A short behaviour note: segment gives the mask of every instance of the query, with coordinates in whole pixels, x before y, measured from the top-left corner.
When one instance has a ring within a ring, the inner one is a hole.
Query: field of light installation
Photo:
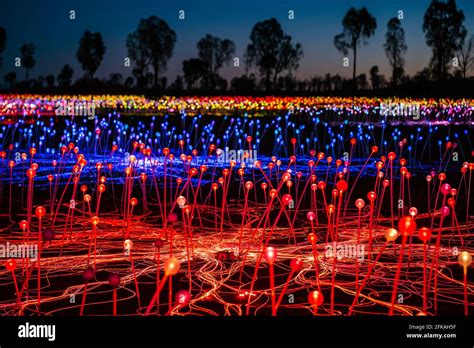
[[[0,268],[0,315],[115,315],[119,316],[170,315],[232,316],[345,315],[469,315],[473,310],[474,273],[471,266],[474,228],[472,192],[474,99],[411,99],[385,100],[376,98],[218,97],[163,98],[150,101],[142,97],[5,95],[0,97],[1,122],[0,143],[0,237],[11,253],[27,251],[31,254],[9,259]],[[95,117],[54,116],[58,107],[94,102]],[[383,104],[418,105],[417,118],[383,113]]]

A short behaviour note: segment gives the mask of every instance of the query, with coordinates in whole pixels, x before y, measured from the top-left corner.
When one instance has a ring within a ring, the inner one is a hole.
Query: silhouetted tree
[[[121,85],[123,81],[123,75],[119,73],[111,73],[109,77],[108,82],[109,83],[113,85]]]
[[[95,73],[102,62],[103,56],[106,50],[101,34],[99,32],[95,33],[91,33],[90,31],[85,31],[79,42],[79,48],[76,54],[77,59],[81,65],[82,69],[87,73],[90,78],[93,78]]]
[[[55,81],[55,76],[51,74],[49,75],[47,75],[45,81],[46,79],[46,84],[49,89],[50,87],[50,89],[54,87]]]
[[[279,22],[274,18],[259,22],[253,27],[250,36],[251,43],[247,46],[247,50],[246,54],[251,64],[257,66],[265,84],[267,91],[276,86],[277,80],[280,74],[286,70],[296,69],[299,65],[299,61],[303,54],[301,44],[297,43],[293,45],[291,36],[284,33]]]
[[[183,61],[183,67],[184,79],[186,83],[189,90],[195,89],[197,85],[202,77],[206,74],[207,70],[206,64],[200,59],[196,58],[191,58],[191,59]]]
[[[241,93],[248,93],[256,89],[256,79],[254,75],[253,74],[247,75],[246,74],[239,77],[234,77],[231,81],[230,86],[230,90],[234,92]]]
[[[377,26],[376,20],[368,11],[365,7],[358,9],[352,7],[345,15],[342,22],[343,26],[343,32],[335,36],[334,41],[335,46],[339,51],[345,55],[347,55],[349,50],[353,50],[353,79],[355,82],[356,76],[357,54],[358,47],[362,44],[366,44],[368,39],[373,35]]]
[[[135,64],[134,73],[140,86],[144,85],[148,67],[150,64],[154,72],[153,79],[153,86],[158,89],[159,81],[159,75],[166,70],[167,62],[171,58],[176,41],[176,34],[164,20],[155,16],[152,16],[146,19],[141,19],[139,23],[136,31],[128,35],[127,40],[127,45],[129,57]]]
[[[74,73],[73,69],[67,64],[66,63],[59,73],[57,79],[59,87],[69,87],[72,83],[72,77]]]
[[[466,78],[468,73],[474,65],[474,36],[471,36],[467,42],[464,38],[461,46],[457,53],[457,58],[459,63],[459,67],[463,78]]]
[[[367,89],[367,77],[365,73],[364,73],[357,76],[357,84],[359,88],[363,90]]]
[[[177,75],[175,81],[170,85],[169,89],[173,91],[178,93],[182,92],[184,88],[183,79],[180,75]]]
[[[372,88],[373,89],[378,89],[379,87],[379,68],[378,66],[375,66],[371,67],[370,71],[369,71]]]
[[[131,89],[133,87],[134,81],[133,77],[130,77],[130,76],[125,79],[124,84],[126,88]]]
[[[16,81],[16,72],[8,72],[4,77],[4,81],[8,84],[10,89],[12,89],[13,88]]]
[[[235,45],[231,40],[219,38],[208,34],[197,43],[198,53],[199,58],[205,63],[206,71],[204,78],[205,79],[204,83],[208,89],[213,89],[217,86],[213,85],[218,81],[215,77],[219,75],[218,72],[224,64],[228,64],[232,58],[232,57],[235,52]]]
[[[446,2],[441,2],[437,0],[432,1],[424,16],[423,28],[426,38],[426,44],[432,48],[433,54],[430,65],[437,80],[441,80],[447,78],[450,66],[449,62],[453,59],[457,51],[460,49],[462,42],[466,35],[466,30],[463,24],[465,18],[462,10],[458,10],[455,0],[449,0]]]
[[[395,85],[399,84],[400,79],[404,72],[404,60],[403,56],[407,49],[405,41],[404,29],[402,28],[400,20],[396,17],[390,19],[387,25],[386,41],[385,42],[384,47],[386,55],[392,68],[392,84]]]
[[[25,68],[26,72],[26,81],[28,81],[29,73],[30,70],[35,66],[36,62],[36,61],[33,56],[36,48],[34,44],[32,43],[28,43],[21,46],[20,50],[21,54],[21,65]]]
[[[0,68],[2,65],[3,61],[2,54],[5,49],[6,43],[6,32],[4,27],[0,27]]]

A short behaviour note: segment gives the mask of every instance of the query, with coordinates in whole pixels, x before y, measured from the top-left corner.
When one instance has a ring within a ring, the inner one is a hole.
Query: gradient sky
[[[377,30],[367,45],[359,49],[357,73],[368,73],[371,66],[378,65],[383,74],[390,75],[390,69],[383,47],[387,23],[390,18],[396,16],[399,9],[404,11],[403,25],[408,48],[405,58],[405,70],[410,76],[424,68],[429,62],[431,51],[426,45],[422,28],[423,16],[431,0],[230,0],[20,0],[0,0],[0,26],[5,26],[7,33],[7,43],[0,75],[16,70],[18,79],[24,79],[24,69],[14,68],[14,60],[19,54],[19,48],[23,43],[32,42],[37,46],[35,56],[37,63],[30,76],[57,74],[65,63],[70,64],[74,69],[74,79],[81,77],[83,73],[75,57],[80,37],[85,30],[101,31],[106,47],[106,51],[102,64],[96,73],[97,77],[108,77],[111,72],[121,72],[125,77],[131,75],[131,68],[123,67],[123,60],[127,55],[125,43],[127,35],[136,29],[139,19],[154,15],[165,19],[177,35],[177,42],[166,73],[169,83],[173,82],[177,74],[182,74],[182,60],[197,56],[196,42],[203,36],[209,34],[233,40],[236,46],[236,56],[241,58],[248,43],[250,31],[256,22],[274,17],[280,21],[284,30],[303,46],[304,55],[297,73],[298,79],[328,73],[351,77],[352,68],[342,68],[342,55],[334,48],[333,37],[342,31],[342,18],[350,7],[366,6],[377,20]],[[474,33],[474,0],[457,0],[458,7],[464,11],[466,19],[464,24],[470,35]],[[220,73],[228,79],[243,74],[244,68],[242,63],[240,68],[224,67]],[[180,20],[177,13],[181,9],[186,11],[186,20]],[[76,12],[76,20],[70,20],[68,12],[73,8]],[[288,10],[295,10],[295,20],[288,20]]]

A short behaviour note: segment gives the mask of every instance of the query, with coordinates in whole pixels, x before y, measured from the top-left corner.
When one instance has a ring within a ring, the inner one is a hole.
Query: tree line
[[[378,66],[371,67],[368,73],[357,73],[358,55],[377,29],[377,20],[365,7],[349,9],[342,20],[342,31],[334,37],[334,46],[352,66],[352,78],[344,78],[339,75],[328,74],[299,80],[295,78],[303,53],[303,47],[284,31],[277,19],[273,18],[256,23],[250,32],[249,41],[242,59],[245,70],[243,75],[232,79],[230,83],[219,74],[225,65],[235,64],[235,44],[232,40],[207,34],[196,43],[197,56],[182,61],[182,71],[170,85],[164,75],[177,41],[177,35],[164,19],[154,16],[140,20],[136,29],[126,37],[126,44],[128,55],[126,59],[132,68],[132,76],[124,78],[120,73],[112,73],[108,79],[99,80],[94,76],[102,62],[106,49],[101,33],[85,31],[80,39],[76,57],[85,74],[73,83],[74,70],[68,65],[64,65],[57,76],[51,75],[30,80],[29,75],[36,63],[34,56],[36,47],[32,42],[20,46],[21,67],[25,69],[25,78],[22,82],[14,71],[4,74],[4,81],[10,89],[26,89],[86,87],[103,87],[119,91],[146,91],[157,94],[168,92],[226,92],[249,93],[260,91],[267,93],[282,92],[303,92],[316,93],[393,88],[408,84],[421,84],[431,81],[445,81],[451,79],[467,79],[474,65],[474,37],[469,35],[463,23],[465,19],[463,11],[457,8],[455,0],[440,1],[432,0],[424,15],[422,28],[425,35],[426,43],[433,52],[428,66],[410,78],[405,73],[405,54],[408,48],[405,41],[405,34],[400,17],[391,18],[386,25],[385,41],[383,47],[392,72],[388,78],[380,74]],[[2,63],[2,53],[5,49],[7,38],[5,29],[0,26],[0,67]]]

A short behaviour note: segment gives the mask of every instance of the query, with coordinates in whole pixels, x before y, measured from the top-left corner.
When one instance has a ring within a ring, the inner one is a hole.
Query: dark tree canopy
[[[433,54],[430,62],[430,66],[436,79],[439,80],[446,79],[449,73],[450,63],[461,46],[467,32],[463,24],[465,17],[463,11],[458,9],[455,0],[450,0],[444,2],[433,0],[424,15],[423,30],[426,37],[426,44],[431,47]]]
[[[247,48],[246,56],[250,64],[257,66],[262,77],[267,91],[276,87],[278,78],[282,72],[296,70],[299,65],[299,61],[303,54],[301,44],[297,43],[293,45],[291,36],[284,33],[279,22],[274,18],[262,21],[257,23],[253,28],[250,35],[250,43]]]
[[[61,69],[61,70],[57,78],[58,84],[61,87],[69,87],[72,83],[72,77],[74,72],[72,68],[67,64]]]
[[[151,66],[153,70],[153,86],[158,89],[159,83],[159,75],[166,70],[168,60],[171,58],[176,41],[176,34],[164,20],[154,16],[145,19],[141,19],[136,30],[127,36],[127,41],[128,55],[135,65],[133,73],[137,79],[137,83],[141,89],[146,85],[148,67]]]
[[[206,73],[208,69],[205,62],[200,59],[196,58],[193,58],[183,61],[183,67],[184,79],[186,83],[189,90],[192,90],[196,88],[199,81]]]
[[[10,89],[12,89],[13,88],[16,81],[16,72],[8,72],[4,77],[4,81],[8,84]]]
[[[467,78],[469,72],[474,65],[474,34],[468,40],[464,39],[460,48],[457,53],[457,57],[459,64],[460,71],[463,78]]]
[[[82,69],[92,78],[100,65],[102,61],[106,48],[103,42],[102,36],[99,32],[95,33],[91,33],[90,31],[85,31],[79,42],[79,48],[76,54],[77,59],[81,65]]]
[[[209,34],[197,42],[198,55],[200,59],[204,64],[206,71],[203,77],[203,88],[214,90],[222,79],[219,75],[219,71],[224,65],[230,62],[235,51],[235,45],[231,40],[218,38]]]
[[[4,50],[5,50],[6,42],[6,32],[4,27],[0,27],[0,68],[2,65],[2,57],[1,55]]]
[[[30,70],[35,66],[36,62],[34,58],[34,54],[36,47],[33,43],[28,43],[23,45],[22,45],[20,49],[21,55],[21,65],[25,68],[26,72],[26,81],[28,81],[29,73]]]
[[[357,52],[358,47],[362,44],[366,44],[368,39],[373,35],[377,26],[376,19],[368,11],[365,7],[358,9],[352,7],[345,15],[342,22],[343,26],[343,32],[335,36],[334,41],[335,46],[339,51],[345,55],[347,55],[349,50],[353,50],[353,80],[357,79],[356,78]]]
[[[407,49],[405,41],[404,29],[402,28],[400,20],[396,17],[390,19],[387,25],[387,32],[385,37],[386,39],[384,46],[385,52],[390,64],[392,68],[392,84],[396,86],[399,82],[404,72],[404,60],[403,56]]]
[[[208,34],[197,43],[198,55],[201,60],[205,63],[208,69],[209,73],[213,74],[217,74],[224,64],[228,64],[231,60],[233,55],[235,52],[235,44],[230,40],[226,39],[222,39]]]

